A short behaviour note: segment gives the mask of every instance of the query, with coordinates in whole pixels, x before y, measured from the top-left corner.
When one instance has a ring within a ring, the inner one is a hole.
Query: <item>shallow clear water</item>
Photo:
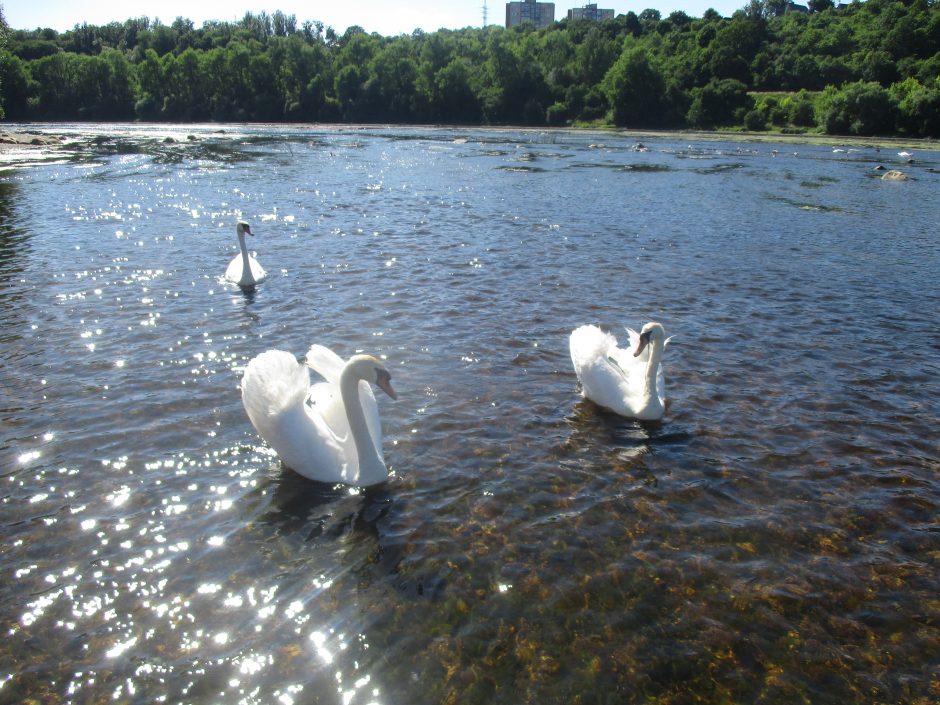
[[[940,257],[939,154],[918,152],[907,183],[880,182],[874,165],[899,166],[894,151],[650,138],[640,153],[626,134],[468,130],[101,126],[56,126],[79,140],[64,159],[0,175],[0,480],[3,488],[0,527],[0,702],[216,703],[932,703],[940,699],[940,446]],[[360,349],[386,357],[400,400],[379,399],[392,480],[367,492],[316,485],[285,469],[256,436],[241,406],[238,383],[246,361],[271,346],[300,353],[317,341],[347,357]],[[638,327],[653,318],[675,337],[664,359],[669,408],[662,423],[642,424],[612,416],[581,400],[567,352],[567,333],[582,323]],[[218,279],[236,250],[234,223],[248,219],[268,280],[248,295]]]

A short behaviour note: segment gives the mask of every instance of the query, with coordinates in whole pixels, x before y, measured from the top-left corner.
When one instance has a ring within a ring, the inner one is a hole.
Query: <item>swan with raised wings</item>
[[[648,322],[639,333],[627,327],[632,351],[619,348],[615,337],[593,325],[580,326],[570,334],[570,354],[583,396],[599,405],[626,417],[642,420],[657,420],[662,418],[665,408],[664,377],[661,362],[663,351],[668,342],[662,325],[656,322]]]
[[[250,421],[258,433],[276,452],[285,465],[304,477],[321,482],[368,486],[385,481],[389,474],[383,458],[381,425],[376,400],[370,385],[374,383],[393,399],[398,398],[390,383],[391,376],[382,362],[371,355],[356,355],[345,361],[323,345],[313,345],[302,362],[286,351],[269,350],[252,359],[246,368],[242,382],[242,400]],[[326,380],[311,386],[308,367],[319,373]]]
[[[257,260],[248,251],[244,234],[254,236],[248,223],[244,221],[239,221],[236,226],[236,231],[239,243],[240,253],[232,259],[226,270],[225,279],[242,287],[252,287],[266,279],[266,273]]]

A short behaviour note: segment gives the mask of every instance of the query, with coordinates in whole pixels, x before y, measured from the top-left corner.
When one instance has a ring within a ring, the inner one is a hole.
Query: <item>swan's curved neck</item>
[[[241,282],[249,282],[253,281],[253,277],[250,264],[250,257],[246,242],[245,235],[242,233],[238,233],[239,244],[242,262]]]
[[[359,471],[358,483],[370,484],[383,480],[387,475],[387,469],[375,446],[367,425],[359,394],[359,378],[355,373],[353,366],[347,364],[340,375],[340,389],[342,399],[358,457]]]
[[[659,341],[651,341],[650,348],[650,354],[645,373],[644,390],[644,395],[649,397],[656,398],[659,396],[657,387],[658,381],[658,371],[662,356],[664,344]]]

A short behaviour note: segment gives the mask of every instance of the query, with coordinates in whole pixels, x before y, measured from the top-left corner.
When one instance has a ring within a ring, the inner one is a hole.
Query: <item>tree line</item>
[[[823,131],[830,134],[940,136],[940,5],[934,0],[868,0],[835,7],[830,0],[811,0],[807,9],[782,0],[754,0],[727,19],[710,9],[697,19],[677,10],[664,18],[653,8],[600,22],[564,20],[547,29],[486,27],[384,37],[353,26],[340,35],[320,22],[302,22],[282,12],[247,14],[237,22],[208,22],[199,28],[183,17],[169,25],[143,17],[101,26],[77,25],[71,31],[5,29],[0,54],[0,108],[10,120],[92,120],[413,123],[556,126],[609,124],[637,128],[693,128],[744,127],[750,130]]]

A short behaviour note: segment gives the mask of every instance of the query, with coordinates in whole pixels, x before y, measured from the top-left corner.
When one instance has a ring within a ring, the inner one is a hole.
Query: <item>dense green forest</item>
[[[692,128],[743,127],[749,130],[819,131],[832,134],[940,136],[940,5],[934,0],[868,0],[835,7],[830,0],[810,0],[807,12],[782,0],[755,0],[726,19],[711,9],[698,19],[677,11],[665,17],[652,8],[601,22],[561,21],[549,29],[485,27],[385,37],[354,27],[339,35],[330,27],[280,12],[248,14],[239,22],[206,22],[200,29],[183,17],[168,25],[143,17],[101,26],[80,25],[69,31],[4,29],[0,55],[0,106],[9,120],[259,121],[521,125],[615,125],[636,128]]]

